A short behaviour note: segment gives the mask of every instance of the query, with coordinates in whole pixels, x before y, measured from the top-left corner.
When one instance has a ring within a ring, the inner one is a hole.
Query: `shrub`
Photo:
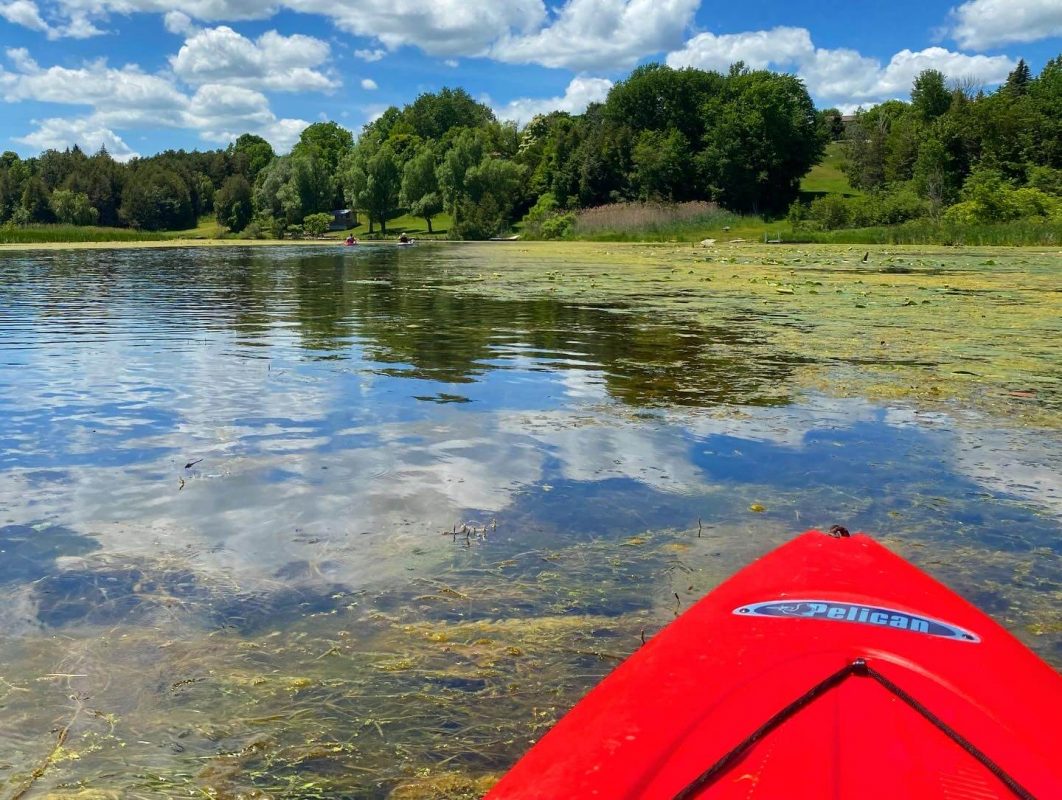
[[[543,221],[540,226],[540,230],[542,238],[547,239],[560,239],[568,237],[571,233],[575,224],[576,218],[575,213],[567,212],[569,213],[556,214]]]
[[[534,206],[528,211],[523,220],[525,226],[533,226],[541,223],[556,212],[559,206],[553,194],[549,192],[545,192],[539,197]]]
[[[333,219],[331,214],[321,212],[308,215],[303,219],[303,226],[306,234],[312,236],[317,237],[322,235],[327,230]]]
[[[1010,200],[1018,214],[1018,218],[1031,217],[1051,217],[1057,214],[1059,208],[1062,204],[1062,200],[1036,188],[1026,188],[1013,189]]]
[[[814,200],[811,204],[809,211],[809,217],[820,224],[827,230],[831,230],[846,227],[849,219],[849,209],[844,197],[839,194],[827,194]]]
[[[1062,211],[1062,200],[1040,189],[1031,187],[1015,188],[1004,180],[998,172],[990,170],[978,170],[971,174],[964,185],[962,192],[963,201],[949,208],[944,215],[945,222],[966,224],[973,223],[1004,222],[1015,220],[1034,218],[1057,218]]]
[[[551,192],[542,194],[523,219],[523,231],[528,238],[559,239],[567,237],[571,232],[575,222],[575,214],[570,212],[565,213],[559,210],[559,205]]]
[[[787,219],[794,227],[799,225],[808,219],[809,208],[799,200],[794,200],[790,206],[787,213]]]
[[[497,235],[507,229],[505,210],[501,208],[494,195],[487,194],[477,203],[468,198],[463,198],[458,201],[454,218],[449,234],[451,238],[466,240],[485,240]]]
[[[99,216],[98,210],[91,206],[90,200],[86,194],[67,190],[58,189],[51,195],[51,204],[58,223],[79,226],[89,226],[94,225],[98,222]]]
[[[943,220],[946,224],[955,225],[963,225],[975,223],[979,221],[978,214],[979,210],[977,204],[972,201],[964,201],[950,206],[944,213]]]
[[[1062,197],[1062,170],[1046,166],[1036,166],[1029,169],[1027,184],[1031,187],[1052,195]]]
[[[239,234],[239,238],[246,239],[255,239],[266,238],[266,235],[262,228],[260,222],[256,220],[252,220]]]
[[[899,224],[928,215],[929,211],[928,203],[921,197],[908,184],[880,196],[880,204],[875,223],[888,225]]]
[[[908,185],[901,185],[889,192],[875,192],[860,196],[848,197],[837,194],[826,195],[815,200],[807,212],[807,218],[824,230],[834,230],[842,228],[858,228],[885,225],[895,225],[926,216],[929,211],[929,204]],[[807,228],[807,221],[799,220],[800,224]]]
[[[284,228],[283,221],[279,218],[267,212],[263,212],[256,217],[253,224],[257,225],[264,238],[275,239],[283,239],[284,235]]]

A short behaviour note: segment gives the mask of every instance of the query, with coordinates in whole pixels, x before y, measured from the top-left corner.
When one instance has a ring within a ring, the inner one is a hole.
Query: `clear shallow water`
[[[455,247],[336,249],[131,250],[0,254],[0,742],[0,778],[9,793],[88,787],[138,796],[259,791],[288,796],[475,796],[475,779],[503,770],[552,719],[657,627],[735,568],[800,529],[835,524],[872,531],[1000,619],[1056,666],[1061,663],[1059,439],[1051,432],[1013,429],[1002,421],[794,393],[787,382],[802,355],[769,349],[767,329],[778,321],[751,316],[702,325],[639,310],[637,298],[617,305],[576,304],[541,295],[506,301],[463,291],[474,272]]]

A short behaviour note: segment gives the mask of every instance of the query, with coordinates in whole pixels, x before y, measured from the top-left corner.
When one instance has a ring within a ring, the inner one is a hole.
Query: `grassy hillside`
[[[838,193],[846,195],[858,195],[863,193],[853,188],[842,170],[843,156],[842,142],[832,142],[827,147],[822,161],[811,169],[801,182],[801,190],[805,200],[813,198],[809,196],[832,193]]]

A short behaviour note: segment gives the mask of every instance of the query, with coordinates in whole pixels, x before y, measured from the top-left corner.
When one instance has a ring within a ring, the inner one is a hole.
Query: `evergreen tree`
[[[192,193],[184,179],[175,171],[156,163],[148,162],[133,169],[124,187],[121,203],[120,214],[123,220],[133,227],[145,230],[181,230],[194,227],[196,222]]]
[[[34,174],[26,183],[21,196],[20,205],[22,213],[21,218],[30,223],[47,223],[54,222],[54,215],[51,207],[49,193],[42,179]]]
[[[1014,97],[1018,97],[1027,94],[1031,80],[1032,80],[1031,71],[1024,59],[1020,59],[1015,68],[1009,75],[1003,87],[1003,91]]]

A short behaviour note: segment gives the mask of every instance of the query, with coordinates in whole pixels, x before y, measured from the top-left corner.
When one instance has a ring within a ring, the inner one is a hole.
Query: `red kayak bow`
[[[835,537],[811,531],[776,549],[712,591],[609,675],[564,717],[494,788],[487,800],[741,798],[899,800],[906,797],[963,800],[1062,799],[1062,678],[1003,628],[941,584],[864,535]]]

